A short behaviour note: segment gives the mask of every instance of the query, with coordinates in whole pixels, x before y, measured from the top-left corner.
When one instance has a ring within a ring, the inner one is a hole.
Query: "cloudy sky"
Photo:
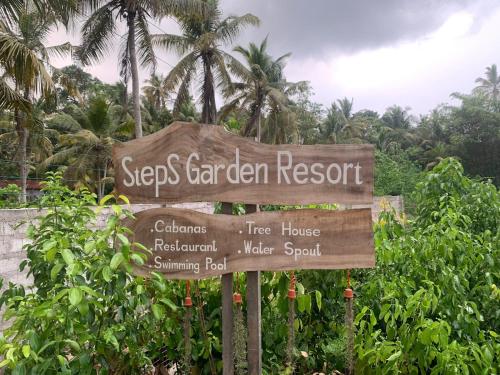
[[[270,51],[275,57],[292,51],[285,73],[289,81],[309,80],[314,90],[314,100],[327,106],[334,100],[345,96],[354,99],[354,110],[373,109],[381,112],[393,104],[411,107],[413,115],[426,113],[440,103],[450,102],[449,94],[453,92],[469,92],[474,86],[474,79],[484,74],[485,67],[500,62],[500,1],[496,0],[250,0],[220,0],[224,13],[240,15],[249,12],[261,18],[261,27],[246,29],[236,44],[247,45],[250,41],[259,42],[268,34]],[[85,69],[105,82],[113,82],[119,79],[116,55],[119,43],[118,37],[117,46],[101,63]],[[158,71],[166,73],[176,61],[176,56],[159,51]],[[170,20],[151,25],[151,33],[177,32],[176,24]],[[50,41],[56,43],[68,40],[77,43],[79,37],[59,30],[53,34]],[[54,62],[59,66],[69,63],[66,59]],[[143,79],[148,78],[148,71],[141,73]]]

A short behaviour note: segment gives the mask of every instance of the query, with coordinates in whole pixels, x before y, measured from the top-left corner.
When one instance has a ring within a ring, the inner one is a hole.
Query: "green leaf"
[[[66,343],[71,347],[71,349],[77,352],[79,352],[81,351],[81,347],[80,346],[76,341],[68,339],[66,339],[65,342]]]
[[[400,350],[396,352],[390,356],[387,360],[387,362],[391,362],[396,360],[397,359],[402,355],[402,351]]]
[[[369,307],[365,306],[364,306],[360,312],[356,315],[355,322],[353,322],[357,325],[363,318],[366,313],[369,309]]]
[[[124,195],[120,195],[119,194],[118,199],[120,199],[124,202],[129,205],[130,203],[129,199]]]
[[[56,263],[52,268],[50,274],[50,276],[51,280],[55,280],[57,277],[57,276],[61,270],[64,266],[62,263]]]
[[[72,306],[73,305],[74,306],[78,305],[81,301],[83,297],[83,293],[82,292],[79,288],[75,287],[76,288],[71,288],[69,292],[69,300]]]
[[[112,279],[113,273],[110,267],[108,266],[104,266],[102,270],[102,275],[104,279],[106,282],[110,282]]]
[[[57,244],[56,240],[50,240],[46,242],[45,242],[42,247],[42,251],[46,252],[53,248],[55,248]]]
[[[111,199],[115,198],[114,197],[113,195],[107,195],[101,199],[99,203],[100,206],[104,206],[108,200],[109,201]]]
[[[74,256],[72,252],[68,249],[63,249],[61,253],[63,258],[67,265],[72,265],[74,262]]]
[[[154,316],[157,320],[161,320],[165,312],[164,307],[161,305],[157,304],[153,304],[152,307],[152,311]]]
[[[130,243],[127,237],[124,235],[120,233],[118,233],[117,236],[118,238],[124,245],[129,246],[130,244]]]
[[[22,352],[25,358],[28,358],[30,355],[31,349],[29,345],[23,345],[22,350]]]
[[[303,295],[305,292],[304,285],[303,287],[302,283],[296,283],[297,291],[299,295]]]
[[[315,297],[317,306],[319,311],[321,311],[322,303],[322,296],[320,291],[318,290],[316,290],[315,293]]]
[[[8,359],[4,359],[4,360],[0,362],[0,368],[4,367],[5,366],[10,363],[10,360]]]
[[[135,253],[131,255],[131,258],[137,265],[142,266],[144,264],[144,260],[139,254]]]
[[[60,365],[64,367],[65,366],[67,361],[66,358],[65,358],[61,355],[57,355],[58,360],[60,364]]]
[[[376,325],[377,321],[374,313],[372,312],[370,312],[370,323],[372,327]]]
[[[46,252],[45,257],[48,262],[52,262],[54,260],[57,253],[57,247],[52,247]]]
[[[124,257],[122,253],[121,252],[117,252],[112,258],[110,263],[110,267],[112,270],[116,270],[124,260]]]
[[[163,298],[159,300],[169,307],[174,311],[176,311],[178,307],[169,299],[167,298]]]
[[[103,296],[89,287],[85,285],[81,285],[83,286],[80,286],[80,289],[85,292],[89,295],[90,295],[96,298],[104,298]]]
[[[298,308],[299,312],[303,312],[305,311],[310,312],[311,310],[311,295],[307,294],[305,294],[297,296]]]
[[[84,252],[88,254],[89,253],[95,248],[95,241],[89,241],[85,243],[84,248]]]

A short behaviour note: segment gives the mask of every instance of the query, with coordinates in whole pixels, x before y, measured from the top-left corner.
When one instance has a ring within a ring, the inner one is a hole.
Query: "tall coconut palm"
[[[381,150],[387,151],[386,150],[403,148],[404,149],[414,144],[417,138],[412,127],[412,118],[409,114],[409,108],[403,108],[399,106],[391,106],[386,111],[381,118],[379,126],[377,130],[377,144]]]
[[[183,35],[164,34],[152,36],[154,44],[176,52],[182,57],[178,64],[170,71],[165,80],[165,86],[168,91],[178,90],[174,108],[174,115],[178,112],[182,104],[188,100],[190,96],[189,89],[192,82],[198,77],[201,94],[199,99],[202,105],[202,121],[206,123],[216,123],[217,109],[215,99],[215,86],[228,87],[231,81],[226,64],[236,61],[231,55],[223,51],[222,47],[229,46],[240,33],[245,26],[259,24],[259,19],[250,13],[242,16],[230,16],[223,19],[218,0],[204,0],[207,7],[204,14],[186,14],[178,18]]]
[[[139,64],[144,67],[151,67],[154,72],[156,61],[149,29],[149,18],[158,20],[167,15],[186,13],[200,13],[204,9],[199,1],[191,0],[84,0],[84,13],[91,13],[89,18],[85,22],[82,28],[82,43],[77,53],[80,60],[85,64],[98,61],[109,51],[112,43],[118,35],[117,30],[119,21],[126,23],[127,29],[120,55],[120,73],[125,82],[132,80],[132,91],[136,138],[142,137],[139,74]]]
[[[480,77],[475,80],[475,82],[480,84],[475,88],[476,91],[485,93],[496,102],[500,93],[500,77],[498,74],[496,63],[486,68],[485,75],[486,78]]]
[[[291,114],[278,116],[278,113],[288,111],[290,102],[289,96],[293,95],[297,90],[304,86],[305,82],[292,83],[285,80],[283,70],[287,59],[292,53],[285,54],[275,59],[267,52],[267,37],[258,45],[250,43],[248,49],[238,45],[234,50],[244,57],[246,65],[234,59],[230,65],[231,72],[241,80],[233,84],[226,91],[226,96],[229,102],[221,113],[221,118],[234,109],[244,110],[248,112],[248,118],[242,130],[242,135],[246,136],[255,135],[260,139],[260,122],[262,115],[266,112],[273,112],[273,122],[267,125],[278,125],[277,119],[283,126],[285,121],[290,126]],[[280,134],[279,129],[273,129],[272,134]],[[282,134],[279,138],[285,136]]]
[[[236,95],[231,102],[234,104],[239,104],[241,108],[248,108],[249,112],[249,117],[243,129],[243,135],[248,136],[253,132],[257,132],[257,137],[260,138],[260,128],[259,124],[262,112],[267,105],[282,109],[286,108],[287,102],[287,98],[284,94],[284,90],[286,83],[283,75],[283,71],[286,60],[292,53],[287,53],[275,59],[267,52],[267,45],[268,41],[266,37],[258,47],[255,43],[250,43],[248,49],[238,45],[234,50],[243,56],[247,65],[240,64],[238,61],[233,61],[230,67],[232,72],[243,81],[233,85]]]
[[[354,101],[347,98],[342,98],[333,103],[327,111],[326,117],[322,125],[321,130],[322,135],[325,140],[332,143],[357,143],[361,142],[361,136],[367,125],[363,118],[358,116],[353,116],[352,110]]]
[[[22,184],[22,192],[21,197],[22,201],[26,201],[26,183],[28,171],[27,158],[29,142],[29,129],[34,123],[31,110],[34,94],[48,95],[53,89],[53,82],[47,69],[50,69],[49,60],[52,55],[62,55],[71,51],[71,45],[67,43],[58,46],[46,47],[45,42],[53,25],[58,21],[55,13],[45,12],[41,15],[32,2],[28,1],[23,3],[23,7],[19,9],[14,22],[0,23],[0,68],[3,72],[3,78],[0,87],[0,105],[7,107],[14,108],[15,114],[16,130],[18,134],[20,175]]]

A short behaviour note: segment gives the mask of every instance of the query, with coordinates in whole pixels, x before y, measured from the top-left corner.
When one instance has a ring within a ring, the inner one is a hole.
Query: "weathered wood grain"
[[[158,208],[137,213],[135,221],[126,222],[127,226],[133,231],[132,240],[143,244],[153,252],[145,265],[136,269],[139,274],[147,275],[152,271],[163,272],[168,279],[199,279],[233,272],[254,271],[275,271],[299,269],[340,269],[373,267],[375,263],[371,215],[370,209],[340,211],[318,210],[298,210],[267,212],[260,212],[242,216],[210,215],[188,210],[169,208]],[[291,248],[308,249],[309,256],[304,249],[300,254],[285,249],[286,243],[292,243]],[[247,252],[244,242],[250,242],[260,250]],[[162,232],[166,228],[172,230],[174,221],[178,233]],[[303,230],[300,234],[288,231],[287,227]],[[191,251],[183,250],[182,245],[191,245]],[[252,232],[248,232],[252,221]],[[309,234],[303,233],[306,228]]]
[[[151,135],[114,146],[113,151],[116,191],[126,195],[133,203],[149,203],[215,201],[238,202],[254,204],[302,204],[325,203],[365,204],[372,203],[373,183],[373,145],[266,145],[232,134],[220,126],[176,122],[164,129]],[[195,169],[204,166],[220,166],[215,174],[217,181],[209,181],[209,171],[202,175],[207,183],[189,181],[187,173],[195,180],[197,174]],[[231,164],[236,164],[236,149],[239,155],[239,168],[230,168],[228,177],[228,169]],[[200,160],[192,159],[188,164],[188,158],[191,153],[197,153]],[[173,154],[178,156],[171,159],[168,166],[168,157]],[[240,172],[236,181],[236,169]],[[178,182],[174,180],[178,172]],[[162,182],[170,176],[170,181]],[[278,164],[283,168],[279,171]]]

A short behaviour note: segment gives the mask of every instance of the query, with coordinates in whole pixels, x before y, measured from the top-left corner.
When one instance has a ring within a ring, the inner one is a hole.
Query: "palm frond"
[[[223,55],[226,60],[228,66],[231,73],[237,77],[247,82],[253,81],[252,80],[252,74],[250,70],[246,67],[238,60],[228,53],[221,51],[222,56]]]
[[[182,82],[179,87],[176,98],[174,102],[173,108],[173,112],[174,116],[178,115],[181,110],[183,105],[191,99],[190,92],[189,88],[191,83],[192,77],[192,70],[185,75],[185,76]]]
[[[13,109],[17,108],[25,112],[29,112],[31,108],[31,103],[24,98],[21,94],[13,89],[4,78],[0,78],[0,109]]]
[[[247,26],[258,26],[260,22],[259,18],[252,14],[248,13],[242,16],[231,16],[222,21],[217,28],[216,33],[221,41],[226,44],[232,43],[236,37],[238,37],[243,28]]]
[[[81,46],[77,48],[76,53],[77,58],[84,64],[88,64],[99,60],[108,52],[111,47],[111,41],[114,35],[115,29],[115,20],[113,16],[113,9],[114,1],[110,1],[95,11],[87,20],[82,27],[82,42]]]
[[[136,18],[136,38],[138,41],[138,51],[140,63],[142,67],[150,66],[152,71],[155,71],[157,63],[153,47],[151,36],[149,29],[147,20],[146,15],[143,11],[139,11],[138,15]]]
[[[81,152],[81,148],[77,146],[65,148],[55,154],[52,155],[40,163],[37,168],[38,171],[44,171],[49,167],[53,165],[63,165],[69,163],[71,159],[77,157]]]
[[[0,63],[5,69],[8,74],[13,77],[16,82],[32,89],[36,92],[49,93],[53,88],[53,82],[43,63],[38,57],[35,52],[23,43],[24,42],[15,36],[0,31]]]
[[[214,51],[213,58],[216,74],[215,78],[218,83],[218,87],[223,89],[226,87],[230,87],[232,82],[230,75],[226,67],[224,56],[218,51]]]
[[[158,0],[156,1],[148,1],[149,5],[149,9],[151,12],[151,16],[155,18],[160,18],[166,16],[182,16],[196,14],[204,16],[208,11],[209,7],[205,1],[195,0]]]
[[[49,57],[50,56],[64,57],[68,55],[71,55],[74,47],[73,46],[70,42],[67,42],[62,44],[46,47],[45,48],[46,51]]]
[[[131,74],[130,54],[128,38],[124,37],[123,39],[122,37],[122,43],[120,48],[119,59],[119,63],[120,71],[119,73],[122,78],[124,82],[128,82]]]
[[[192,47],[192,43],[187,37],[178,35],[170,34],[151,34],[151,39],[153,46],[157,47],[161,47],[168,51],[174,51],[180,56],[185,54]]]
[[[176,65],[169,73],[165,79],[164,86],[167,92],[172,91],[180,84],[189,71],[190,73],[195,69],[197,57],[197,52],[193,51],[182,58]]]
[[[271,100],[271,106],[275,107],[281,110],[282,110],[286,109],[287,105],[287,101],[288,99],[285,94],[281,91],[275,88],[270,88],[268,92],[268,95]]]
[[[11,24],[15,22],[18,18],[19,13],[22,8],[24,1],[22,0],[2,0],[0,7],[0,18],[5,19],[7,23]]]

